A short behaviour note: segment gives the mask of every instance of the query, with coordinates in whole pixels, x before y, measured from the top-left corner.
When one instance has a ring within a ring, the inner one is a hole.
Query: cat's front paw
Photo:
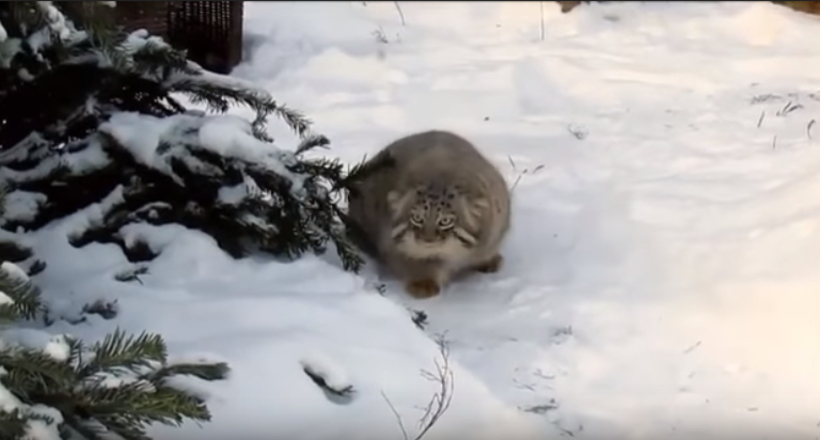
[[[475,270],[482,273],[494,273],[499,271],[503,262],[503,258],[500,254],[496,254],[488,260],[476,266]]]
[[[441,289],[438,283],[431,279],[422,279],[420,280],[416,280],[410,281],[405,284],[405,291],[416,299],[424,299],[433,297],[439,294]]]

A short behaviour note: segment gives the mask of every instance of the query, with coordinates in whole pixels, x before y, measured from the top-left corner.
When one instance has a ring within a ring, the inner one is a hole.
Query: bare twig
[[[517,177],[515,181],[511,187],[510,186],[510,191],[514,191],[524,174],[528,173],[528,169],[524,169]],[[508,155],[508,160],[511,166],[513,171],[517,171],[517,167],[511,156]]]
[[[584,128],[571,125],[568,125],[567,128],[568,132],[573,135],[576,139],[580,140],[584,140],[588,135],[588,131]]]
[[[687,354],[691,352],[701,345],[701,341],[697,341],[696,343],[691,346],[687,348],[682,352],[685,354]]]
[[[816,121],[817,120],[813,119],[808,123],[807,128],[807,135],[809,139],[812,139],[811,132],[812,127],[815,125]]]
[[[404,15],[398,1],[395,1],[393,2],[400,16],[401,22],[404,27],[406,24],[405,20]]]
[[[757,128],[760,128],[765,116],[765,112],[764,110],[761,114],[757,124]]]
[[[759,95],[752,98],[751,103],[752,104],[754,104],[766,102],[772,100],[781,100],[782,98],[783,97],[777,95],[771,94],[762,94],[764,95]]]
[[[511,187],[510,190],[511,192],[514,191],[517,186],[523,177],[523,175],[527,173],[527,170],[525,169],[518,175],[514,183]]]
[[[403,436],[403,440],[409,440],[408,434],[404,426],[402,418],[392,403],[382,390],[381,394],[396,418],[398,424]]]
[[[424,409],[424,413],[419,422],[419,432],[412,440],[421,440],[449,408],[452,400],[452,395],[454,387],[453,373],[449,363],[449,348],[444,335],[440,335],[436,340],[440,352],[441,360],[437,359],[433,360],[436,368],[434,373],[426,370],[421,370],[422,377],[439,383],[439,389],[433,396],[428,404]],[[410,440],[408,433],[405,427],[401,416],[383,391],[382,396],[385,400],[396,418],[404,440]]]
[[[414,440],[420,440],[435,424],[448,409],[452,401],[453,381],[453,374],[449,364],[449,348],[443,334],[437,338],[437,344],[439,347],[442,360],[440,364],[438,360],[435,361],[436,373],[424,372],[422,373],[430,380],[438,382],[440,386],[439,390],[432,398],[425,411],[425,413],[419,423],[421,430]]]
[[[784,112],[791,106],[792,102],[793,101],[788,101],[783,108],[779,110],[776,112],[776,116],[781,116],[785,114]]]
[[[541,32],[540,36],[542,41],[546,40],[545,39],[545,31],[544,10],[544,3],[545,2],[541,1],[539,2],[540,8],[540,28]]]
[[[783,108],[776,113],[777,116],[785,116],[790,113],[798,109],[803,108],[802,104],[797,103],[793,103],[790,99],[787,103]]]
[[[387,38],[383,28],[379,25],[379,29],[373,31],[372,34],[375,38],[378,43],[384,44],[388,44],[389,42]]]

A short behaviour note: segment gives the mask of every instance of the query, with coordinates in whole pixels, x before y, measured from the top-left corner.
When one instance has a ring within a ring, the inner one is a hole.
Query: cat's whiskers
[[[411,234],[406,234],[397,244],[397,249],[403,254],[410,258],[421,259],[440,259],[444,260],[459,259],[467,255],[469,251],[460,240],[453,236],[449,236],[445,239],[440,241],[430,243],[419,241]]]

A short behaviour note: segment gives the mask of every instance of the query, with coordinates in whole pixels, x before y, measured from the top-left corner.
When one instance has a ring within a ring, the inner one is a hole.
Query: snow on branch
[[[191,151],[200,151],[242,161],[276,174],[289,180],[293,184],[292,189],[295,195],[302,194],[303,177],[289,171],[287,165],[294,166],[296,162],[295,156],[253,136],[252,124],[241,118],[229,115],[197,116],[182,114],[162,118],[130,112],[114,113],[109,120],[100,126],[99,131],[108,134],[130,153],[139,163],[164,173],[179,182],[183,180],[173,171],[172,159],[187,161],[195,160],[191,155]]]
[[[20,2],[20,6],[2,6],[7,13],[16,7],[39,16],[13,22],[2,16],[6,31],[23,43],[0,42],[0,102],[0,176],[11,188],[10,213],[1,226],[7,230],[36,230],[54,220],[97,206],[95,218],[84,231],[73,231],[70,242],[77,247],[93,242],[120,244],[130,261],[146,261],[157,255],[146,246],[133,250],[120,231],[127,223],[144,222],[155,224],[177,223],[211,234],[222,248],[236,258],[257,250],[292,259],[307,251],[324,252],[327,241],[332,241],[346,268],[356,270],[363,262],[348,239],[337,203],[344,172],[339,160],[303,158],[306,150],[330,144],[326,137],[310,133],[310,120],[274,100],[268,92],[250,83],[207,71],[159,37],[142,30],[127,33],[108,27],[92,8],[64,9],[65,17],[51,2]],[[290,152],[277,148],[268,135],[265,124],[272,114],[282,119],[302,139]],[[253,120],[189,111],[174,97],[179,93],[219,114],[236,105],[248,106],[257,114]],[[15,76],[15,69],[27,74],[25,82]],[[31,47],[44,49],[52,42],[55,50],[32,51]],[[40,42],[22,41],[37,34]],[[60,42],[64,36],[72,43]],[[44,103],[33,108],[31,102]]]

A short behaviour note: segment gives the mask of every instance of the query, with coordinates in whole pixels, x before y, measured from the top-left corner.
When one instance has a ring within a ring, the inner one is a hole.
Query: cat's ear
[[[401,194],[398,191],[394,190],[387,193],[387,200],[390,207],[393,208],[399,203],[399,199],[401,198]]]

